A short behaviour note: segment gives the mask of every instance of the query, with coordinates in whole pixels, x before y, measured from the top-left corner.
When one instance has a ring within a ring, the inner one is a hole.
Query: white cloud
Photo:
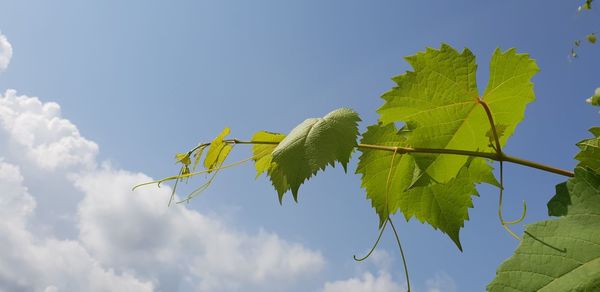
[[[332,282],[327,282],[324,287],[323,292],[389,292],[406,291],[406,288],[394,281],[388,272],[383,271],[378,275],[376,276],[369,272],[365,272],[361,277],[354,277],[349,279]]]
[[[0,213],[0,291],[167,291],[187,290],[208,291],[283,291],[320,271],[326,263],[320,253],[296,243],[289,242],[268,231],[249,233],[238,230],[226,224],[222,218],[207,216],[182,206],[166,207],[166,200],[171,193],[168,187],[131,192],[131,185],[152,179],[143,174],[112,168],[97,161],[98,146],[81,135],[75,125],[62,117],[58,103],[42,103],[38,98],[18,95],[14,90],[8,90],[0,99]]]
[[[27,230],[28,219],[35,210],[35,201],[23,185],[23,178],[18,167],[4,162],[0,163],[0,290],[5,291],[149,291],[153,289],[151,283],[140,281],[127,274],[116,274],[111,270],[103,269],[87,252],[77,241],[65,240],[58,240],[54,238],[39,238]]]
[[[447,274],[443,272],[440,272],[435,274],[433,278],[427,280],[426,282],[427,292],[453,292],[457,291],[456,284],[454,280]]]
[[[394,257],[385,250],[375,250],[371,255],[358,270],[357,276],[342,280],[331,282],[326,282],[321,292],[363,292],[372,291],[376,292],[399,291],[407,291],[407,285],[406,281],[396,282],[390,272],[393,268]],[[426,280],[424,287],[418,283],[411,284],[411,291],[442,292],[457,292],[455,281],[448,274],[442,271],[437,273],[432,277]],[[405,280],[402,271],[398,271],[402,276],[402,280]],[[377,273],[372,273],[369,269],[377,270]]]
[[[393,258],[386,250],[375,250],[363,264],[367,264],[359,267],[359,271],[363,269],[359,276],[349,278],[344,280],[340,280],[332,282],[326,282],[322,290],[324,292],[388,292],[407,291],[406,283],[399,283],[395,281],[389,271],[392,268]],[[369,271],[363,271],[368,267],[372,267],[379,271],[376,275]]]
[[[20,96],[13,90],[7,90],[4,95],[0,97],[0,126],[5,132],[7,147],[4,151],[9,152],[3,154],[18,158],[24,163],[31,164],[35,167],[44,170],[57,170],[89,168],[95,168],[98,147],[95,143],[84,138],[80,134],[76,126],[68,120],[61,117],[60,106],[54,102],[43,103],[36,97]]]
[[[6,70],[11,60],[13,52],[12,47],[12,46],[8,41],[6,37],[1,33],[0,34],[0,72]]]
[[[320,254],[296,244],[286,242],[273,233],[261,231],[257,234],[247,234],[228,227],[217,218],[212,218],[178,205],[167,209],[164,202],[170,193],[170,189],[129,191],[131,186],[152,179],[144,175],[106,168],[76,177],[75,183],[86,195],[79,208],[81,240],[100,261],[112,267],[132,271],[145,278],[167,279],[173,277],[173,272],[183,275],[188,273],[195,287],[202,291],[238,290],[245,286],[254,286],[275,291],[275,287],[283,285],[305,275],[310,275],[319,270],[325,263]]]

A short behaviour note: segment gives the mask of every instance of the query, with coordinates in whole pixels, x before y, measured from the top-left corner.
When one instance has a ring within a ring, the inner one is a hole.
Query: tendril
[[[193,198],[201,193],[205,190],[211,185],[219,171],[225,169],[240,165],[254,159],[256,157],[254,156],[249,157],[249,158],[226,165],[221,165],[217,167],[212,168],[201,171],[183,174],[184,167],[181,168],[178,175],[174,176],[167,177],[159,180],[139,184],[133,187],[132,190],[133,191],[140,187],[148,185],[155,184],[159,187],[164,182],[168,181],[175,180],[169,200],[168,207],[172,204],[175,197],[175,193],[179,182],[188,179],[193,176],[213,172],[213,175],[209,179],[209,180],[194,190],[183,199],[174,203],[179,204],[184,202],[188,202]]]
[[[382,236],[383,233],[387,225],[388,221],[386,220],[384,224],[381,228],[381,230],[379,234],[377,239],[374,244],[369,251],[364,257],[359,258],[358,259],[356,255],[353,255],[354,260],[357,261],[363,261],[369,257],[374,251],[378,245]]]
[[[173,186],[171,194],[169,199],[168,206],[170,206],[175,195],[175,191],[178,183],[181,179],[177,179],[175,182],[174,186]],[[181,177],[181,175],[183,172],[184,167],[182,167],[179,174]],[[160,183],[158,183],[157,186],[160,187]]]
[[[388,200],[391,178],[393,172],[394,166],[394,162],[399,149],[400,148],[396,147],[394,149],[386,182],[385,201],[385,209],[388,216],[381,228],[380,232],[375,242],[369,251],[364,257],[358,258],[354,255],[353,257],[355,261],[363,261],[369,257],[374,251],[378,245],[388,223],[388,221],[394,233],[397,244],[399,248],[403,263],[407,285],[408,292],[410,292],[410,283],[407,264],[402,245],[397,231],[389,215]]]
[[[201,193],[209,187],[212,183],[216,176],[218,172],[218,170],[216,170],[208,181],[197,188],[185,197],[186,198],[175,203],[178,204],[185,202],[189,203],[190,200]]]
[[[407,292],[411,292],[410,285],[409,274],[405,256],[404,254],[402,245],[397,231],[389,215],[386,222],[389,221],[390,225],[391,226],[393,231],[399,248],[403,263],[407,285]]]
[[[498,212],[498,216],[501,224],[504,229],[512,236],[519,241],[523,240],[509,228],[508,225],[512,225],[517,224],[523,221],[526,215],[527,209],[525,200],[523,203],[523,211],[520,218],[516,220],[512,221],[504,221],[503,216],[503,192],[504,188],[503,179],[503,164],[500,160],[500,186],[499,195]]]
[[[394,162],[398,151],[398,147],[395,147],[394,150],[390,164],[390,169],[389,169],[386,181],[385,201],[385,211],[388,215],[389,217],[389,208],[388,201],[391,178],[393,172],[394,166]]]
[[[159,187],[164,182],[186,178],[198,175],[229,168],[242,164],[254,159],[254,155],[252,157],[236,162],[226,165],[200,171],[186,174],[178,174],[180,175],[166,177],[162,179],[144,183],[134,186],[132,190],[135,190],[140,187],[153,184],[157,184]]]
[[[503,216],[503,206],[503,193],[504,189],[503,178],[503,160],[499,158],[500,170],[500,188],[499,192],[498,215],[499,219],[502,226],[508,233],[516,239],[520,241],[522,239],[507,226],[517,224],[523,221],[526,215],[527,210],[525,201],[523,201],[523,211],[521,216],[519,219],[512,221],[504,221]],[[498,157],[502,158],[506,156],[503,154],[499,137],[493,118],[493,116],[489,107],[485,101],[481,98],[478,98],[477,102],[483,107],[487,116],[488,120],[490,124],[491,130],[493,136],[494,144],[490,144],[495,151]]]

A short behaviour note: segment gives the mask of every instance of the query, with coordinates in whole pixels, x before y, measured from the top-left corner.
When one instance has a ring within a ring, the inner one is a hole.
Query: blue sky
[[[178,172],[172,156],[214,136],[225,126],[232,127],[232,137],[247,138],[260,129],[286,133],[306,118],[321,116],[338,107],[351,107],[362,116],[361,130],[376,122],[381,93],[394,86],[390,78],[410,69],[403,57],[444,42],[460,49],[467,47],[477,55],[479,88],[485,88],[489,58],[496,47],[530,53],[542,70],[534,79],[537,101],[529,105],[525,118],[504,150],[510,154],[568,169],[574,167],[575,143],[588,136],[586,129],[598,123],[597,110],[583,103],[600,84],[598,47],[586,45],[579,50],[580,59],[568,60],[572,41],[595,29],[599,11],[576,14],[577,1],[332,1],[179,1],[175,3],[140,1],[61,1],[14,1],[1,5],[0,30],[13,47],[9,66],[0,76],[0,92],[15,88],[16,93],[2,95],[13,116],[40,114],[39,123],[63,119],[64,128],[38,125],[35,131],[5,117],[0,152],[5,171],[23,179],[3,182],[5,189],[14,184],[36,203],[24,226],[40,241],[52,239],[75,242],[98,270],[113,272],[118,282],[152,283],[155,290],[186,289],[193,286],[212,291],[241,289],[221,283],[230,281],[259,292],[270,284],[258,278],[247,279],[239,275],[256,269],[253,254],[239,255],[244,263],[240,270],[213,270],[195,261],[211,259],[207,249],[182,248],[181,258],[191,259],[188,267],[160,268],[158,260],[143,266],[136,257],[125,257],[127,241],[113,242],[98,237],[111,235],[94,231],[110,227],[110,218],[129,218],[143,226],[162,225],[160,218],[188,218],[214,220],[219,227],[206,234],[248,237],[240,246],[271,242],[282,249],[277,256],[287,259],[294,251],[306,256],[306,265],[276,273],[279,265],[268,266],[265,276],[290,291],[320,291],[335,284],[369,283],[403,284],[402,264],[390,233],[385,236],[380,248],[381,253],[371,263],[354,263],[351,255],[364,253],[377,235],[377,219],[355,173],[356,154],[346,175],[340,167],[322,173],[301,187],[298,205],[288,196],[280,207],[275,192],[264,177],[255,181],[251,164],[221,173],[210,189],[183,209],[167,209],[168,190],[146,189],[141,197],[119,189],[134,183],[140,171],[155,179]],[[464,250],[462,254],[445,235],[417,222],[396,220],[407,253],[412,282],[418,291],[481,291],[493,277],[497,266],[512,253],[517,244],[500,226],[496,215],[497,194],[493,188],[482,187],[461,236]],[[523,199],[528,203],[527,223],[546,218],[546,203],[563,177],[509,164],[506,168],[506,217],[518,217]],[[92,208],[103,197],[114,198],[124,208],[148,207],[148,217],[122,212],[111,216],[111,207],[101,212]],[[152,254],[151,242],[162,242],[161,233],[152,234],[152,228],[139,228],[137,236],[149,240],[142,248]],[[55,102],[61,111],[26,105],[21,95],[38,96],[42,103]],[[43,158],[38,155],[43,147],[68,140],[68,147]],[[250,156],[250,148],[236,147],[230,161]],[[19,287],[11,277],[0,270],[0,285]],[[7,258],[12,248],[7,244],[0,252],[0,258]],[[186,239],[210,246],[208,237]],[[21,287],[51,287],[34,281]],[[178,245],[171,243],[160,245],[164,252]],[[85,155],[73,162],[69,155]],[[120,201],[131,194],[131,204]],[[54,288],[70,291],[57,282]],[[15,260],[27,268],[25,260]],[[123,196],[105,194],[112,191]]]

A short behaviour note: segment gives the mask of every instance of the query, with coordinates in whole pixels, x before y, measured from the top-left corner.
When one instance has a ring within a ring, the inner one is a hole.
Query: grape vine
[[[498,215],[501,226],[521,243],[514,255],[499,267],[496,279],[487,287],[491,291],[567,291],[566,287],[576,287],[575,291],[589,291],[600,286],[600,169],[600,127],[591,130],[595,137],[578,143],[582,151],[576,157],[580,162],[574,172],[508,155],[502,150],[524,116],[526,106],[535,99],[532,78],[539,69],[533,59],[512,49],[506,51],[496,50],[491,59],[488,85],[480,95],[475,78],[477,67],[474,55],[467,49],[460,52],[445,44],[438,49],[429,48],[406,59],[414,70],[393,78],[396,85],[382,96],[384,103],[378,110],[380,117],[377,124],[369,126],[363,134],[358,132],[359,114],[348,108],[337,109],[321,118],[307,119],[287,134],[259,131],[248,141],[229,138],[230,129],[226,128],[210,142],[200,144],[188,151],[176,154],[176,161],[182,165],[179,174],[136,186],[175,181],[169,204],[174,201],[177,184],[200,174],[211,174],[205,182],[177,203],[187,202],[210,186],[220,171],[254,160],[257,178],[265,173],[276,190],[280,204],[288,190],[297,202],[301,184],[316,174],[337,163],[346,169],[354,149],[361,151],[356,172],[361,175],[361,185],[379,217],[379,235],[370,251],[363,257],[354,257],[358,262],[368,258],[376,247],[386,227],[391,226],[400,250],[409,292],[410,286],[406,261],[398,233],[391,219],[399,210],[407,221],[413,217],[443,232],[462,250],[459,233],[468,217],[468,209],[473,207],[472,196],[478,195],[477,184],[486,183],[498,187]],[[508,227],[524,220],[527,206],[523,201],[523,214],[517,220],[505,221],[502,212],[504,182],[503,163],[513,163],[572,178],[557,187],[557,195],[548,203],[549,215],[563,218],[530,224],[522,237]],[[252,156],[239,162],[224,164],[235,145],[252,144]],[[495,160],[499,165],[499,181],[494,177],[492,164]],[[204,170],[198,170],[202,157]],[[597,97],[589,100],[597,104]]]

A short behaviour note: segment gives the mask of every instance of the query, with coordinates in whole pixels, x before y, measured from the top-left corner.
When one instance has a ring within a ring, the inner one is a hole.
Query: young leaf
[[[558,192],[549,205],[549,212],[553,215],[562,215],[560,219],[543,221],[527,226],[523,240],[513,256],[501,265],[498,270],[495,278],[488,286],[488,291],[598,291],[600,287],[600,219],[600,176],[589,169],[578,166],[575,170],[575,177],[557,187]]]
[[[181,163],[182,165],[187,166],[191,163],[190,157],[188,153],[178,153],[175,155],[176,163]]]
[[[360,120],[359,115],[350,109],[342,108],[333,111],[322,118],[314,118],[306,120],[291,131],[279,144],[272,153],[272,162],[277,165],[276,170],[268,172],[275,187],[282,197],[282,192],[291,189],[294,199],[297,200],[297,195],[300,185],[319,170],[323,170],[328,165],[334,166],[335,161],[339,162],[345,169],[353,149],[356,145],[356,140],[358,133],[357,124]]]
[[[384,223],[390,214],[394,214],[399,209],[404,215],[407,221],[414,216],[422,222],[427,222],[434,228],[448,234],[458,247],[462,249],[459,238],[459,231],[468,217],[468,209],[473,207],[471,196],[477,194],[475,187],[476,183],[486,182],[495,185],[499,185],[491,173],[491,168],[487,162],[481,158],[469,159],[456,177],[445,183],[437,183],[430,181],[428,185],[409,188],[413,183],[415,176],[419,176],[418,169],[412,156],[396,154],[392,165],[393,152],[367,149],[361,149],[361,154],[356,172],[362,175],[361,186],[366,189],[367,195],[380,218],[380,226]],[[393,124],[370,126],[363,135],[362,144],[372,144],[396,147],[406,146],[406,132],[397,130]],[[390,178],[388,187],[388,174]],[[392,170],[390,175],[390,166]]]
[[[253,144],[252,148],[253,154],[253,159],[255,162],[255,167],[257,172],[256,177],[257,179],[263,172],[268,172],[271,167],[272,161],[272,153],[278,145],[276,144]],[[269,132],[265,131],[259,131],[253,135],[252,139],[253,141],[268,142],[275,142],[279,143],[284,139],[286,135],[282,134]]]
[[[194,156],[194,161],[192,171],[195,171],[197,168],[201,159],[203,152],[206,147],[201,147],[194,151],[193,158]]]
[[[406,59],[415,70],[393,78],[398,85],[382,96],[386,103],[378,110],[381,122],[385,124],[395,122],[404,122],[410,132],[407,136],[407,143],[414,147],[472,150],[489,149],[486,133],[491,127],[483,107],[479,103],[480,98],[477,90],[475,78],[476,71],[475,56],[466,48],[461,54],[450,46],[443,44],[440,49],[428,49]],[[500,141],[503,146],[508,138],[513,132],[516,126],[523,118],[526,104],[534,100],[533,84],[529,81],[538,70],[535,62],[526,55],[516,53],[514,49],[503,52],[497,49],[493,55],[490,67],[490,81],[481,99],[487,103],[491,110],[495,123],[506,127]],[[454,178],[467,161],[467,156],[447,155],[441,155],[433,157],[415,157],[420,169],[424,171],[434,180],[440,182],[447,182]]]
[[[592,34],[588,34],[586,37],[587,41],[592,44],[595,44],[597,41],[597,37],[593,32]]]
[[[211,170],[218,167],[222,165],[232,148],[230,144],[223,142],[224,138],[230,133],[230,129],[226,127],[211,143],[204,162],[204,165],[207,170]]]
[[[584,10],[591,10],[592,8],[592,4],[593,0],[586,0],[583,4],[578,7],[578,12],[580,12]]]
[[[592,105],[596,106],[600,106],[600,88],[597,88],[595,91],[594,95],[587,99],[586,102]]]

